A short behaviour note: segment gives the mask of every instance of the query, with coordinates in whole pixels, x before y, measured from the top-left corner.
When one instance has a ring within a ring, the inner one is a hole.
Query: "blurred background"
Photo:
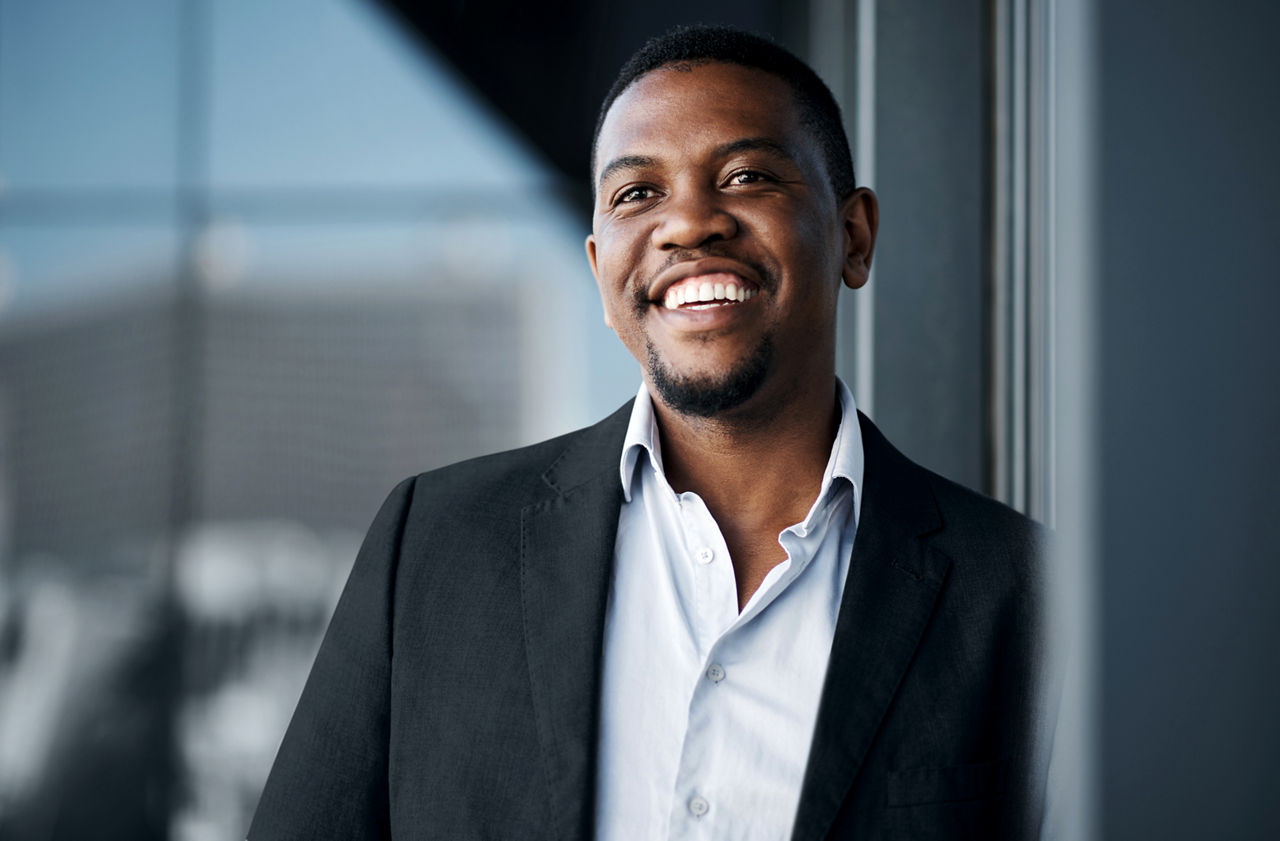
[[[1114,0],[784,0],[527,3],[385,0],[0,0],[0,839],[240,839],[364,530],[384,495],[401,477],[463,458],[530,442],[595,421],[633,394],[640,374],[603,322],[581,242],[590,228],[587,153],[596,108],[622,60],[646,38],[682,21],[730,22],[768,33],[812,62],[841,102],[860,180],[880,193],[882,225],[872,283],[842,303],[839,367],[862,407],[907,455],[1054,525],[1062,543],[1052,571],[1055,654],[1066,671],[1052,745],[1053,838],[1280,838],[1280,674],[1274,649],[1280,637],[1280,275],[1280,120],[1276,113],[1280,8],[1271,3]]]

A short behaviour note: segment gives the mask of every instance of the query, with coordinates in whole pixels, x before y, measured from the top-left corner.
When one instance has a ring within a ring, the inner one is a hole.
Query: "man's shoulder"
[[[411,479],[415,505],[440,503],[453,508],[466,507],[474,501],[487,506],[498,505],[527,504],[551,494],[564,494],[587,479],[611,469],[616,477],[631,402],[629,402],[609,416],[592,425],[532,444],[457,462],[422,473]]]
[[[931,538],[931,546],[951,560],[951,580],[957,589],[995,604],[1002,594],[1027,607],[1033,618],[1044,597],[1047,555],[1051,544],[1051,533],[1045,526],[1001,502],[922,467],[934,496],[941,519],[941,527]]]
[[[1048,529],[1042,524],[1002,502],[922,467],[943,517],[944,530],[955,531],[957,536],[969,541],[994,542],[1013,548],[1021,547],[1029,552],[1041,550],[1049,537]]]
[[[918,512],[921,503],[932,510],[915,521],[927,528],[929,543],[951,557],[952,561],[993,571],[999,569],[1038,576],[1043,557],[1051,538],[1049,530],[1040,523],[999,501],[941,475],[913,461],[894,448],[868,420],[864,425],[864,439],[869,449],[868,470],[873,470],[871,452],[876,452],[875,468],[892,475],[875,477],[880,488],[901,498],[901,507],[908,506]]]

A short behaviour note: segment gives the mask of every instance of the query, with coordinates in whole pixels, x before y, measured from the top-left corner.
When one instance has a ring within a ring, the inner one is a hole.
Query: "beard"
[[[695,377],[677,375],[660,359],[652,343],[647,343],[648,366],[652,382],[664,404],[677,413],[691,417],[710,418],[736,408],[751,398],[759,390],[772,366],[774,351],[770,337],[765,335],[751,355],[726,372]]]

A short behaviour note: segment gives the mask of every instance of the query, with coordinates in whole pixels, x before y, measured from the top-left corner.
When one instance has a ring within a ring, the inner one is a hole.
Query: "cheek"
[[[610,260],[608,254],[597,251],[597,286],[607,326],[622,337],[632,329],[631,325],[635,319],[633,297],[628,291],[625,277],[616,261]]]
[[[633,310],[637,284],[641,282],[637,276],[640,272],[643,249],[637,247],[634,238],[623,240],[615,236],[597,240],[597,265],[598,281],[602,294],[608,298],[606,305],[619,314]]]
[[[773,241],[778,243],[777,257],[783,264],[797,272],[807,284],[811,291],[826,290],[828,280],[836,286],[840,282],[842,263],[840,256],[840,232],[832,227],[827,218],[809,215],[799,217],[791,224],[776,230]]]

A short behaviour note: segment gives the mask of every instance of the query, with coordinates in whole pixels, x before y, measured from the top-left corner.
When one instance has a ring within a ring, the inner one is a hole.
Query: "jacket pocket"
[[[1007,781],[1007,761],[999,761],[942,768],[921,768],[889,772],[887,783],[887,805],[891,807],[978,800],[993,797],[1004,793]]]

